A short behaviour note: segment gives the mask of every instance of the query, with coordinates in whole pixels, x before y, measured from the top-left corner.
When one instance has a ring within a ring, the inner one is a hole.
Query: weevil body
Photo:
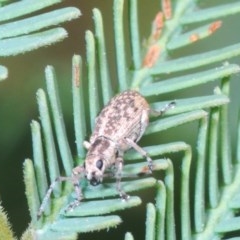
[[[85,144],[89,148],[85,162],[86,178],[94,185],[102,181],[103,174],[105,169],[115,164],[120,165],[122,161],[123,153],[130,148],[135,146],[135,143],[140,139],[148,124],[150,108],[146,100],[136,91],[125,91],[112,99],[107,106],[104,107],[96,119],[96,124],[89,143]]]
[[[146,158],[148,162],[149,171],[152,172],[152,160],[148,155],[137,143],[143,134],[149,122],[149,118],[150,114],[161,115],[170,108],[174,107],[175,102],[171,102],[159,111],[152,110],[144,97],[140,95],[137,91],[128,90],[114,97],[102,110],[96,119],[95,128],[90,138],[89,142],[84,142],[84,145],[88,150],[85,161],[83,166],[78,166],[73,169],[71,177],[58,177],[51,185],[41,205],[37,216],[40,217],[55,185],[58,182],[70,180],[74,186],[76,194],[76,200],[68,206],[67,210],[71,210],[79,204],[83,197],[79,183],[79,179],[84,175],[92,185],[98,185],[103,179],[105,170],[113,166],[116,168],[115,175],[117,183],[117,190],[122,199],[128,199],[129,196],[121,189],[121,176],[123,165],[123,158],[124,152],[131,148],[133,148]]]

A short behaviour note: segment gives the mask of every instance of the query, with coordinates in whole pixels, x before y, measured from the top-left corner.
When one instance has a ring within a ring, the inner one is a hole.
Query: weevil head
[[[91,185],[95,186],[102,182],[103,178],[104,170],[105,172],[104,160],[100,158],[101,157],[95,155],[91,155],[86,158],[84,166],[85,168],[85,175],[86,177],[89,181]]]
[[[90,146],[88,150],[87,156],[85,160],[85,174],[86,178],[90,181],[91,185],[95,186],[102,182],[104,174],[106,168],[110,167],[111,165],[115,163],[116,150],[116,146],[114,144],[111,140],[104,137],[99,137],[92,143],[90,143]]]

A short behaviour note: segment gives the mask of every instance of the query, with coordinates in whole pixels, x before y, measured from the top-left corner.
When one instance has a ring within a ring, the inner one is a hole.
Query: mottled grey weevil
[[[175,106],[175,102],[171,102],[159,111],[152,110],[143,96],[141,96],[139,92],[131,90],[127,90],[114,97],[102,110],[96,119],[95,128],[90,138],[89,142],[85,141],[84,145],[87,150],[86,158],[83,165],[75,167],[72,171],[72,177],[58,177],[50,186],[45,196],[38,212],[38,219],[42,214],[46,204],[55,186],[58,182],[70,180],[73,184],[76,195],[76,200],[69,204],[67,210],[71,210],[80,204],[83,196],[79,183],[80,178],[86,177],[90,184],[95,186],[102,182],[104,176],[105,170],[113,166],[115,167],[116,187],[121,198],[125,200],[130,197],[121,189],[121,176],[123,165],[123,158],[124,152],[131,148],[134,149],[147,159],[149,170],[151,173],[153,169],[152,159],[150,157],[137,143],[143,134],[149,122],[149,116],[152,114],[156,116],[160,116],[169,109]]]

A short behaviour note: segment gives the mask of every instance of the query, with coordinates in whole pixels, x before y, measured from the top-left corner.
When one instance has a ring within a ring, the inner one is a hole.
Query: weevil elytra
[[[75,167],[72,171],[72,177],[58,177],[50,186],[45,196],[38,212],[38,219],[42,214],[46,204],[55,186],[58,182],[70,180],[73,184],[76,195],[76,200],[69,204],[67,210],[71,210],[80,204],[83,196],[79,183],[80,178],[86,177],[90,184],[95,186],[102,182],[104,176],[105,170],[113,166],[115,167],[116,187],[121,198],[125,200],[130,197],[121,189],[121,176],[123,165],[123,158],[124,152],[131,148],[134,149],[147,159],[149,170],[151,173],[153,169],[152,159],[150,157],[137,143],[143,134],[149,122],[149,116],[152,114],[156,116],[160,116],[169,109],[175,106],[175,102],[171,102],[159,111],[152,110],[143,96],[141,96],[139,92],[131,90],[127,90],[114,97],[102,110],[96,119],[95,128],[90,138],[89,142],[84,142],[87,152],[86,158],[83,165]]]

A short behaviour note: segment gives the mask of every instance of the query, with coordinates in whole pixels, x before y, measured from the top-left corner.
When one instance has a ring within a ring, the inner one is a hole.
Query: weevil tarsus
[[[129,195],[128,195],[122,190],[121,181],[122,176],[123,162],[123,153],[121,153],[117,156],[115,165],[116,169],[115,175],[116,181],[116,188],[118,192],[120,197],[122,200],[126,200],[129,199]]]
[[[160,116],[162,115],[169,110],[175,107],[176,105],[176,101],[171,101],[173,102],[168,103],[161,109],[160,110],[150,109],[150,114],[154,116]]]
[[[83,174],[85,170],[83,166],[76,166],[72,171],[72,175],[71,180],[74,187],[74,189],[76,196],[75,200],[68,205],[65,211],[65,212],[70,210],[74,208],[79,205],[81,201],[83,198],[83,196],[81,188],[79,182],[80,179],[83,178],[82,174]]]

